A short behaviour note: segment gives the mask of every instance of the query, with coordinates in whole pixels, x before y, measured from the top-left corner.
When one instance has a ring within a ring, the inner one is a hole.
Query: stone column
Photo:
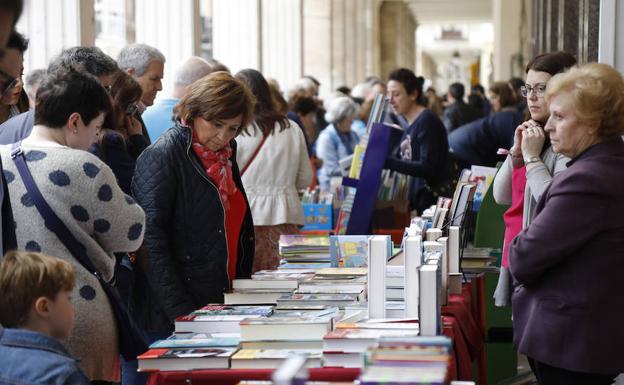
[[[520,27],[521,1],[493,0],[494,49],[493,55],[494,81],[507,81],[513,74],[518,76],[519,72],[522,73],[521,65],[516,65],[512,72],[512,60],[513,55],[521,53],[519,27]]]
[[[94,0],[59,0],[55,1],[41,0],[30,0],[24,2],[24,11],[16,27],[17,31],[23,33],[30,39],[29,48],[25,53],[25,74],[36,68],[46,68],[50,60],[64,48],[79,45],[85,45],[89,46],[94,44]]]
[[[178,64],[189,57],[197,54],[199,35],[197,28],[199,21],[199,2],[195,0],[179,0],[174,2],[166,0],[135,0],[135,26],[136,42],[150,45],[159,49],[166,57],[163,85],[163,91],[158,95],[168,95],[171,90],[172,75]]]
[[[380,35],[381,77],[386,79],[390,72],[399,67],[404,67],[415,71],[416,43],[415,35],[417,23],[406,3],[397,1],[385,1],[381,4],[380,11]]]

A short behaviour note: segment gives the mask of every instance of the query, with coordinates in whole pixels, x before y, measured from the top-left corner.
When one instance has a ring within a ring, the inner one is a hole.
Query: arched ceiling
[[[428,24],[467,23],[471,23],[492,22],[492,6],[493,0],[405,0],[419,25]]]

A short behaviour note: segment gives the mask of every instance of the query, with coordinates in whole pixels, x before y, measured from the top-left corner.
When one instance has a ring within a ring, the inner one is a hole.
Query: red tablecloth
[[[248,370],[244,369],[232,369],[228,370],[201,370],[185,372],[174,371],[170,372],[157,372],[149,375],[148,385],[200,385],[204,384],[217,385],[234,385],[243,380],[270,380],[273,370],[269,369]],[[309,369],[310,380],[319,381],[348,382],[353,381],[359,377],[360,369],[346,368],[317,368],[315,369]]]
[[[474,312],[472,306],[472,284],[464,285],[462,295],[454,295],[450,296],[448,305],[442,307],[443,323],[443,333],[453,340],[452,360],[449,366],[449,380],[473,380],[472,362],[477,359],[484,345],[483,336],[475,321]],[[273,370],[267,369],[249,370],[232,369],[228,370],[208,370],[160,372],[150,373],[148,385],[196,385],[200,384],[223,385],[233,385],[242,380],[270,380]],[[349,368],[318,368],[309,370],[310,380],[319,381],[349,382],[358,378],[360,370]]]
[[[473,380],[472,366],[472,362],[479,358],[481,351],[484,347],[484,339],[482,334],[476,323],[472,306],[472,285],[464,285],[462,295],[451,295],[448,304],[442,307],[443,323],[443,333],[453,340],[453,356],[455,360],[456,377],[453,377],[452,368],[451,369],[451,380]]]

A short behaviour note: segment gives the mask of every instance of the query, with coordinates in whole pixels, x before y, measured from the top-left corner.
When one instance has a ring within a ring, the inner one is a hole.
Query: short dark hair
[[[499,96],[499,99],[501,108],[514,105],[516,101],[511,88],[508,83],[503,81],[498,81],[500,82],[495,82],[489,87],[489,91]]]
[[[86,126],[101,113],[108,113],[111,109],[110,99],[108,94],[96,78],[90,74],[71,69],[60,69],[54,72],[47,72],[36,93],[35,124],[41,124],[53,128],[58,128],[64,126],[72,113],[78,112]]]
[[[313,98],[307,97],[299,97],[295,102],[293,108],[294,112],[302,115],[306,115],[312,112],[316,112],[318,110],[318,106],[316,102]]]
[[[275,127],[275,123],[279,123],[280,131],[282,131],[290,126],[288,120],[285,115],[278,111],[271,93],[269,85],[263,75],[258,71],[254,69],[245,69],[238,72],[235,76],[235,78],[245,83],[249,88],[256,99],[254,114],[254,118],[255,122],[265,136],[274,133]],[[246,135],[251,135],[251,132],[245,126],[242,131]]]
[[[454,99],[462,101],[465,93],[465,88],[463,84],[458,82],[454,82],[456,83],[452,83],[449,87],[449,92]]]
[[[553,52],[541,54],[533,58],[526,66],[526,74],[530,70],[548,73],[553,76],[564,71],[577,64],[576,58],[570,53],[562,51]]]
[[[94,76],[98,77],[112,74],[118,70],[117,63],[112,58],[96,47],[75,46],[64,50],[52,60],[48,67],[48,72],[55,72],[61,68],[71,68],[80,71],[85,71]]]
[[[485,93],[485,89],[484,88],[481,84],[478,83],[471,86],[471,92],[479,91],[482,95],[483,94]]]
[[[406,68],[400,68],[391,72],[389,76],[389,81],[392,80],[399,82],[403,85],[408,95],[410,95],[417,91],[417,98],[416,102],[421,105],[426,106],[426,101],[423,92],[424,78],[420,76],[417,77],[414,72]]]
[[[29,41],[24,35],[16,31],[13,31],[9,39],[7,44],[7,48],[17,49],[19,52],[23,53],[28,49]]]
[[[509,79],[509,83],[516,92],[523,86],[525,85],[525,81],[522,79],[517,77],[513,77]]]
[[[13,25],[15,25],[19,19],[22,13],[23,7],[23,0],[4,0],[0,2],[0,9],[13,13],[14,17],[13,21]]]

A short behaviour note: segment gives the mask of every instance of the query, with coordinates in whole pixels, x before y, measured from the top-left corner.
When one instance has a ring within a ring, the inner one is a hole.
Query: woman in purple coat
[[[608,65],[593,63],[554,76],[548,83],[545,97],[549,103],[550,117],[545,127],[555,152],[571,158],[567,169],[557,174],[538,202],[533,222],[513,240],[510,249],[510,270],[515,281],[512,303],[515,347],[527,357],[540,385],[561,384],[611,384],[616,376],[624,370],[622,351],[624,344],[624,297],[620,291],[624,264],[624,144],[620,136],[624,133],[624,80],[618,72]]]

